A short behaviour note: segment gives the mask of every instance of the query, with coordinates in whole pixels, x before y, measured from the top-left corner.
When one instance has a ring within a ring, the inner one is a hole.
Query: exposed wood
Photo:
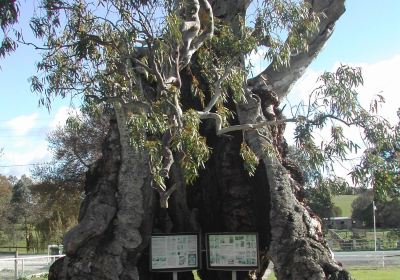
[[[344,0],[310,0],[311,10],[317,13],[321,13],[319,27],[319,32],[308,39],[308,50],[294,55],[290,58],[290,62],[288,66],[276,69],[273,62],[269,66],[257,76],[248,81],[249,86],[262,89],[264,91],[274,91],[281,101],[287,95],[294,84],[305,72],[307,68],[320,52],[332,34],[336,22],[345,11]]]

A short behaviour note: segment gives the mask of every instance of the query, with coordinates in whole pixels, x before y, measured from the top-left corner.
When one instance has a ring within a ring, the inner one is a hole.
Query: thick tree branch
[[[294,123],[301,122],[312,125],[317,125],[319,121],[316,119],[311,120],[307,119],[303,116],[297,116],[292,118],[272,120],[266,120],[256,123],[247,123],[236,125],[229,126],[222,129],[222,119],[220,115],[216,113],[204,111],[199,111],[197,112],[201,120],[210,119],[215,120],[215,131],[216,135],[220,135],[225,134],[236,131],[243,131],[254,130],[271,126],[276,126],[281,125],[285,123]],[[318,118],[326,118],[335,120],[344,124],[349,127],[357,123],[351,123],[331,114],[323,114]]]
[[[312,12],[322,13],[319,25],[319,31],[308,39],[308,50],[299,53],[291,57],[289,65],[276,69],[273,62],[263,71],[257,76],[248,80],[248,85],[253,87],[275,92],[280,100],[287,95],[294,84],[304,73],[306,69],[318,54],[332,34],[335,23],[344,12],[345,11],[344,0],[309,0]]]
[[[220,115],[216,113],[199,111],[197,112],[201,120],[208,119],[214,119],[215,121],[215,131],[217,135],[220,135],[236,131],[242,131],[253,130],[261,128],[268,126],[274,126],[290,122],[296,122],[300,119],[299,118],[295,118],[278,120],[268,121],[264,121],[257,123],[249,123],[238,125],[229,126],[224,128],[222,128],[222,119]]]
[[[172,138],[172,134],[170,129],[164,133],[164,134],[162,138],[162,149],[163,153],[162,157],[162,169],[160,172],[160,176],[166,178],[170,177],[169,176],[170,169],[174,161],[173,154],[170,148],[170,146]]]
[[[182,48],[180,50],[180,69],[183,69],[190,61],[192,56],[202,45],[205,41],[209,39],[213,36],[214,28],[214,19],[213,12],[211,6],[207,0],[193,0],[189,1],[186,1],[186,7],[184,7],[184,13],[183,18],[184,22],[181,29],[183,44]]]
[[[108,103],[118,102],[124,109],[128,109],[132,111],[133,112],[137,112],[141,110],[145,112],[150,112],[151,110],[151,106],[144,102],[140,101],[130,100],[132,101],[125,102],[122,97],[113,96],[109,97],[99,97],[95,95],[88,95],[84,96],[86,97],[94,99],[100,103],[101,102],[110,102]]]
[[[166,209],[168,208],[168,201],[173,192],[177,189],[176,184],[173,185],[173,186],[166,191],[159,192],[160,196],[160,207]]]

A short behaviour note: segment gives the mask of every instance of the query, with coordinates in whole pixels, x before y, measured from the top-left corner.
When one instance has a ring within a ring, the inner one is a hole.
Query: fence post
[[[14,274],[15,278],[14,276],[15,280],[19,279],[18,278],[18,252],[16,249],[15,253],[15,257],[14,255],[15,259],[14,264],[15,265]]]

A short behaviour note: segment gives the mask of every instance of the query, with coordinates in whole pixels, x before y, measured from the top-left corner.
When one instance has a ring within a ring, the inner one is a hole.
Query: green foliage
[[[245,170],[249,173],[250,176],[254,176],[256,169],[259,163],[259,159],[258,158],[255,154],[245,142],[244,140],[241,144],[240,150],[240,154],[244,161],[244,166]]]
[[[351,201],[355,199],[355,196],[352,196],[352,200],[348,201],[349,196],[344,194],[350,192],[350,187],[344,179],[336,177],[330,177],[326,178],[319,176],[312,184],[308,183],[306,190],[306,197],[309,202],[310,206],[319,216],[324,218],[342,216],[342,215],[350,217],[351,215],[351,208],[350,210]]]
[[[180,71],[178,50],[182,45],[182,19],[177,9],[162,1],[99,1],[98,6],[82,1],[48,1],[43,2],[45,12],[32,19],[31,26],[36,36],[42,39],[48,50],[42,51],[42,60],[37,64],[39,74],[31,78],[32,88],[41,95],[40,103],[49,107],[54,96],[84,95],[85,106],[93,108],[93,103],[103,102],[109,108],[116,104],[130,104],[129,110],[125,107],[132,144],[135,148],[146,149],[150,152],[153,175],[157,184],[164,184],[158,171],[163,170],[161,137],[168,131],[172,132],[172,149],[176,155],[180,154],[179,162],[184,168],[186,182],[192,182],[208,157],[210,152],[199,132],[199,120],[192,108],[180,108],[182,100],[179,77],[172,82],[168,78]],[[290,57],[308,48],[307,41],[315,35],[321,14],[312,13],[308,2],[274,0],[257,2],[253,22],[247,22],[238,15],[230,26],[222,20],[215,19],[215,36],[197,51],[196,58],[203,79],[207,85],[195,81],[191,84],[194,96],[198,98],[203,109],[214,95],[219,94],[212,112],[218,113],[225,127],[234,115],[231,102],[245,102],[244,93],[249,68],[244,67],[245,57],[254,51],[264,47],[267,59],[273,62],[273,68],[289,67]],[[320,85],[311,95],[305,111],[296,113],[295,141],[304,161],[308,163],[311,176],[332,170],[332,161],[343,160],[353,151],[357,151],[360,147],[346,135],[344,126],[354,125],[361,127],[372,152],[365,156],[364,164],[353,173],[354,180],[363,185],[367,179],[375,185],[377,194],[387,195],[392,185],[399,181],[397,165],[398,136],[390,125],[375,115],[378,101],[369,113],[359,105],[356,88],[363,83],[360,69],[342,66],[333,73],[326,73],[320,77]],[[313,133],[331,124],[329,140],[317,144]],[[241,151],[249,171],[253,172],[255,159],[244,146]],[[373,163],[375,170],[371,169],[368,163]]]
[[[376,122],[367,123],[365,128],[367,136],[371,143],[370,147],[365,151],[361,161],[356,167],[352,174],[354,181],[359,184],[373,187],[375,191],[376,200],[384,201],[389,197],[398,198],[400,194],[400,109],[398,112],[399,119],[399,123],[393,127],[389,124],[385,122],[380,123]],[[373,107],[376,108],[376,102]]]
[[[170,43],[175,42],[178,44],[182,44],[182,34],[180,28],[182,24],[182,20],[181,19],[178,15],[174,14],[171,14],[167,16],[166,23],[167,21],[165,32],[165,39],[169,41]]]
[[[297,146],[303,149],[311,161],[315,168],[330,169],[329,163],[333,160],[344,160],[350,152],[359,148],[358,145],[344,135],[342,124],[348,125],[363,125],[359,115],[363,114],[366,118],[371,116],[360,106],[357,97],[356,87],[362,84],[361,70],[356,68],[351,68],[347,66],[340,66],[335,73],[324,73],[319,80],[323,83],[310,96],[306,112],[297,116],[297,120],[295,132],[295,138]],[[329,119],[331,126],[331,134],[330,138],[317,146],[314,140],[313,132],[317,129],[323,129],[328,123]]]
[[[36,206],[34,209],[34,217],[31,221],[32,226],[34,226],[39,238],[39,242],[44,245],[49,242],[56,243],[61,243],[63,235],[68,229],[77,224],[78,220],[79,209],[75,206],[80,204],[81,200],[81,195],[83,191],[82,186],[73,182],[61,181],[56,182],[44,182],[40,184],[36,184],[31,187],[32,193],[32,198]]]
[[[15,50],[17,46],[15,39],[19,39],[21,35],[19,32],[10,27],[16,23],[17,23],[19,14],[19,3],[14,0],[4,0],[0,2],[0,25],[2,33],[0,45],[0,58],[5,57],[9,53]]]
[[[181,154],[180,163],[183,168],[184,172],[184,177],[187,184],[191,184],[197,177],[199,168],[204,168],[204,164],[209,157],[210,151],[208,146],[207,146],[205,137],[201,136],[199,132],[200,119],[197,113],[193,110],[189,110],[184,113],[182,120],[184,125],[182,130],[173,138],[172,142],[172,146],[173,150]]]
[[[301,169],[302,175],[304,178],[306,185],[310,185],[314,184],[314,182],[318,181],[322,176],[318,169],[313,168],[313,164],[311,160],[309,160],[309,156],[307,152],[303,149],[299,149],[295,146],[290,146],[289,145],[288,150],[287,158],[291,161],[295,162],[297,166]]]
[[[101,145],[109,127],[109,120],[105,113],[104,108],[82,108],[81,114],[77,115],[70,115],[67,120],[65,125],[58,127],[48,135],[47,139],[49,148],[53,156],[51,164],[38,167],[33,170],[33,174],[37,181],[47,182],[56,181],[71,181],[83,183],[84,178],[84,174],[88,169],[101,155]],[[102,116],[98,116],[99,111]]]
[[[314,90],[310,96],[307,105],[301,104],[295,115],[296,119],[295,140],[302,158],[309,162],[311,169],[316,169],[320,174],[332,171],[332,162],[346,160],[349,154],[360,150],[360,146],[346,134],[344,127],[358,127],[363,136],[363,140],[367,148],[362,161],[351,173],[354,182],[364,186],[374,186],[377,197],[386,197],[390,194],[395,195],[398,191],[398,176],[399,164],[397,151],[399,150],[399,128],[391,126],[387,121],[376,114],[378,104],[385,101],[380,95],[368,111],[362,107],[358,99],[357,87],[363,85],[363,80],[360,69],[341,65],[334,73],[324,73],[319,79],[321,85]],[[322,140],[320,144],[315,143],[314,132],[323,130],[330,125],[330,137]]]
[[[352,212],[352,219],[358,220],[364,222],[368,227],[372,227],[373,225],[373,207],[372,203],[374,195],[374,193],[370,190],[368,190],[361,194],[353,201],[352,206],[353,211]]]
[[[8,240],[8,235],[5,233],[10,230],[11,226],[10,221],[11,212],[10,214],[11,205],[10,202],[12,194],[12,185],[10,181],[4,176],[0,175],[0,244],[2,244]]]
[[[43,7],[46,12],[32,18],[31,25],[35,35],[43,40],[49,50],[42,53],[42,60],[37,64],[40,75],[33,76],[31,80],[33,90],[41,94],[40,103],[49,108],[53,97],[83,94],[86,106],[95,100],[111,104],[117,100],[121,103],[134,101],[151,108],[151,110],[127,116],[130,133],[133,147],[148,149],[151,153],[153,173],[157,182],[163,184],[160,175],[162,154],[160,141],[165,132],[172,127],[171,118],[176,103],[174,97],[180,98],[179,89],[165,90],[161,82],[169,73],[164,71],[168,64],[175,63],[172,54],[182,43],[181,27],[183,23],[178,12],[170,4],[159,1],[99,1],[98,6],[82,1],[52,1],[43,2]],[[265,38],[271,38],[268,57],[276,61],[276,65],[287,65],[288,57],[301,49],[306,49],[305,40],[313,33],[318,22],[317,15],[310,13],[307,5],[300,4],[295,1],[266,1],[261,4],[257,17],[266,17],[265,24],[256,21],[254,25],[242,28],[238,26],[246,24],[242,18],[237,18],[239,25],[231,27],[221,21],[216,20],[215,36],[198,53],[198,61],[205,71],[204,76],[210,85],[210,95],[215,94],[215,85],[219,85],[221,94],[215,105],[215,109],[220,115],[224,125],[228,125],[228,120],[233,114],[227,107],[228,100],[232,99],[236,102],[244,102],[244,87],[248,70],[237,67],[247,54],[256,49]],[[180,162],[184,169],[186,181],[192,182],[210,153],[198,131],[198,120],[194,120],[194,114],[189,110],[181,115],[183,125],[172,139],[173,150],[183,155]],[[287,42],[281,42],[276,35],[291,29],[291,33]],[[194,89],[205,104],[204,94],[194,82]],[[143,57],[137,53],[146,48],[151,54]],[[158,89],[154,94],[144,90],[145,86]],[[242,152],[248,159],[252,158],[249,153]]]
[[[390,240],[400,240],[400,229],[393,229],[389,231],[387,235],[387,238]]]
[[[285,67],[289,67],[290,56],[296,54],[301,51],[308,49],[307,39],[318,30],[319,15],[314,13],[310,13],[309,7],[309,3],[296,1],[283,1],[276,0],[272,1],[263,1],[260,3],[255,16],[254,31],[253,35],[259,44],[267,47],[265,57],[273,62],[274,68]],[[282,39],[288,35],[286,40]]]
[[[385,201],[384,203],[379,203],[381,202],[376,203],[377,208],[376,215],[377,222],[379,226],[389,228],[400,228],[400,202],[398,199],[394,199],[389,201]]]
[[[307,198],[308,204],[311,208],[319,217],[324,218],[328,218],[334,216],[333,209],[334,209],[334,205],[332,201],[332,195],[330,189],[323,184],[326,182],[322,182],[316,188],[312,188],[307,191]]]
[[[33,183],[31,179],[24,174],[17,183],[13,187],[11,200],[10,201],[13,208],[13,222],[24,221],[26,224],[27,218],[30,214],[30,210],[32,205],[32,201],[31,192],[30,188]]]
[[[242,30],[239,34],[233,30],[231,26],[221,23],[218,27],[218,34],[212,38],[211,45],[213,49],[218,51],[218,56],[215,56],[216,59],[220,59],[221,61],[226,63],[233,58],[237,57],[241,57],[249,53],[255,49],[257,45],[256,38],[253,37],[249,29]]]

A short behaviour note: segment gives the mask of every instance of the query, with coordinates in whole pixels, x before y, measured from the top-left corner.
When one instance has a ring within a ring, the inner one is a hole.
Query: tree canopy
[[[146,277],[147,263],[142,261],[152,232],[157,230],[165,232],[189,230],[259,231],[261,236],[262,270],[250,273],[260,278],[269,258],[274,262],[278,279],[349,279],[348,273],[333,259],[323,238],[318,217],[306,206],[301,196],[302,181],[300,168],[290,160],[283,133],[286,123],[291,122],[296,126],[294,136],[301,155],[311,170],[322,172],[332,168],[331,160],[342,160],[360,146],[344,134],[344,127],[359,127],[369,148],[362,165],[352,173],[355,181],[373,178],[378,195],[388,188],[380,170],[388,167],[393,182],[398,181],[398,130],[375,113],[381,96],[368,111],[360,105],[356,89],[363,84],[361,70],[342,65],[335,72],[323,74],[308,101],[292,110],[293,116],[283,117],[281,102],[332,34],[335,23],[345,11],[343,0],[298,1],[198,0],[174,1],[142,0],[102,0],[96,1],[68,0],[42,0],[39,5],[41,9],[31,19],[31,27],[39,42],[32,43],[41,54],[41,60],[37,64],[38,74],[31,77],[32,89],[40,94],[40,103],[49,108],[54,97],[80,96],[85,110],[107,114],[110,120],[100,159],[95,162],[94,150],[84,150],[89,141],[98,139],[80,127],[81,123],[71,120],[64,140],[59,134],[53,144],[63,143],[58,149],[66,164],[78,170],[91,165],[86,176],[85,194],[78,225],[66,234],[64,240],[67,256],[64,261],[63,277],[105,277],[123,279]],[[249,55],[261,51],[268,66],[253,76]],[[316,142],[315,132],[328,126],[331,130],[328,139],[321,143]],[[203,279],[224,279],[227,275],[203,271]],[[374,155],[373,161],[382,163],[378,170],[368,164]],[[64,147],[80,147],[78,151],[68,151]],[[253,276],[244,273],[239,276],[245,280]],[[67,168],[64,178],[73,173]],[[73,145],[64,146],[68,141],[75,141]],[[103,265],[113,262],[113,267]]]

